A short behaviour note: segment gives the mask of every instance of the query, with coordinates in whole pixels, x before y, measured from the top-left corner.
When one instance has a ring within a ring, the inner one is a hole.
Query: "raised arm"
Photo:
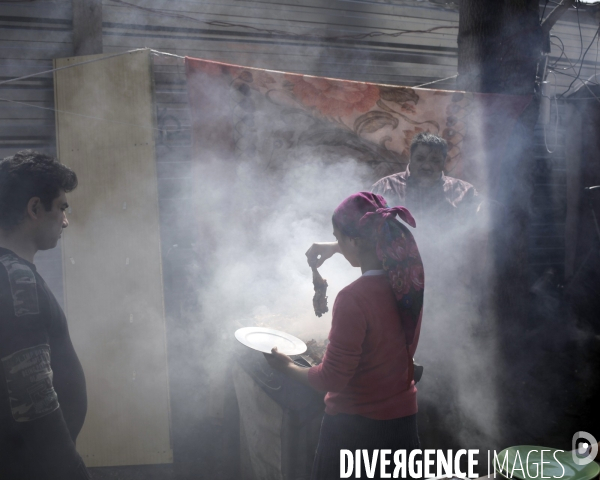
[[[315,243],[308,249],[306,253],[307,261],[309,266],[317,268],[321,266],[325,261],[336,253],[340,253],[339,246],[337,242],[326,242],[324,243]]]

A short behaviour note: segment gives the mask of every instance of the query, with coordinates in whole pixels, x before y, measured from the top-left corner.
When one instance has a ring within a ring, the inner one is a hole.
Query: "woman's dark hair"
[[[28,202],[33,197],[39,197],[46,210],[51,210],[53,201],[59,196],[61,190],[68,193],[77,187],[77,176],[71,169],[60,163],[54,157],[38,152],[30,150],[23,150],[0,161],[0,228],[6,230],[11,229],[23,221]]]
[[[421,132],[413,137],[410,148],[411,156],[419,145],[423,145],[432,148],[438,149],[442,152],[443,158],[446,158],[448,150],[448,145],[445,139],[429,132]]]

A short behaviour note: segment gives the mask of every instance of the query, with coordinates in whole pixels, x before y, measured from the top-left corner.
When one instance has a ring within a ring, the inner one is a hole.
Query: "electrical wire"
[[[560,37],[553,35],[550,36],[555,38],[561,42],[561,46],[558,46],[561,48],[562,52],[560,59],[563,55],[569,64],[571,69],[577,74],[577,70],[567,55],[564,49],[564,44],[560,38]],[[563,71],[559,71],[556,67],[558,60],[553,64],[547,68],[555,74],[559,74],[567,76],[576,80],[578,79],[578,75],[571,75]],[[595,75],[587,80],[584,84],[587,89],[592,96],[593,97],[586,97],[586,99],[595,99],[600,102],[600,100],[590,88],[588,84],[599,85],[598,83],[590,81]],[[561,70],[567,70],[568,67],[562,67]],[[600,34],[598,38],[600,41]]]
[[[566,91],[561,94],[561,97],[564,97],[571,89],[573,85],[580,77],[583,66],[583,63],[587,54],[587,53],[593,44],[596,38],[600,32],[600,26],[596,31],[589,46],[587,48],[581,59],[581,61],[579,69],[577,76],[571,83],[567,89]]]
[[[557,68],[556,63],[548,67],[554,69],[555,71],[559,70],[563,70],[563,71],[567,70],[572,69],[575,74],[577,73],[577,69],[566,53],[564,49],[564,43],[563,45],[562,56],[564,56],[567,61],[569,65],[569,67],[558,67]],[[574,75],[573,78],[577,78]]]
[[[561,45],[558,45],[550,40],[550,43],[560,48],[561,50],[561,54],[551,67],[552,68],[556,67],[556,66],[564,55],[566,59],[565,47],[563,41],[558,36],[550,34],[550,38],[555,38],[560,41]]]
[[[37,76],[62,70],[71,68],[82,65],[96,62],[132,53],[139,51],[146,50],[145,48],[139,48],[123,52],[121,52],[104,57],[93,59],[72,64],[64,66],[23,76],[2,81],[0,81],[0,85],[12,82],[18,81]]]
[[[59,113],[71,115],[84,118],[102,121],[141,128],[144,129],[154,130],[162,132],[165,129],[160,129],[152,126],[146,125],[142,125],[111,119],[82,114],[76,112],[68,111],[61,110],[50,107],[45,107],[37,105],[19,101],[4,98],[0,98],[0,101],[9,103],[22,105],[43,110],[51,111]]]
[[[592,97],[585,97],[589,99],[593,98],[600,102],[600,98],[593,92],[589,86],[589,84],[595,85],[596,86],[600,85],[600,84],[596,82],[592,82],[590,77],[587,82],[582,82],[584,87],[588,90]],[[569,76],[569,77],[577,79],[577,77],[560,71],[554,71],[553,73]]]
[[[436,83],[455,78],[459,75],[457,74],[441,79],[436,80],[413,87],[411,88],[418,88]]]
[[[32,108],[66,114],[89,119],[124,125],[162,132],[166,130],[149,125],[143,125],[111,119],[62,110],[50,107],[46,107],[34,104],[4,98],[0,98],[0,102],[4,102],[31,107]],[[28,75],[3,81],[0,84],[4,84],[44,74],[58,71],[82,65],[101,61],[120,56],[133,53],[140,51],[147,50],[154,54],[158,54],[170,56],[174,56],[180,58],[185,58],[180,56],[145,48],[140,48],[89,60]],[[181,127],[180,130],[191,129],[191,127]]]
[[[162,52],[157,50],[151,49],[150,52],[155,55],[159,55],[175,57],[180,59],[184,59],[187,57],[183,56],[165,52]]]
[[[590,82],[591,83],[595,85],[599,84],[590,80],[596,76],[594,75],[593,75],[584,82],[582,82],[582,86],[586,87],[590,94],[600,103],[600,98],[593,92],[589,86]],[[582,88],[580,87],[576,90],[578,91]]]
[[[569,102],[574,101],[585,101],[594,99],[595,100],[600,101],[600,99],[596,96],[594,97],[583,97],[573,98],[569,98]]]
[[[600,47],[600,35],[598,35],[597,38],[596,42],[597,44],[597,49],[596,58],[594,64],[594,76],[595,78],[597,74],[598,56],[598,55]]]
[[[39,72],[6,80],[0,82],[0,85],[18,81],[29,78],[70,68],[86,64],[97,62],[124,55],[133,53],[144,50],[148,50],[154,55],[158,55],[169,56],[181,59],[185,59],[187,57],[160,51],[153,49],[140,48],[114,54],[65,66]],[[97,120],[110,121],[104,118],[80,114],[73,112],[65,111],[61,111],[48,107],[44,107],[37,105],[4,98],[0,98],[0,101],[27,106],[44,110],[48,110],[56,112],[70,114]],[[432,84],[456,78],[459,74],[456,74],[445,78],[439,79],[416,86],[411,88],[418,88]],[[116,121],[116,123],[133,126],[137,126],[141,128],[152,128],[156,130],[162,130],[151,127]]]
[[[143,125],[112,119],[83,114],[71,111],[61,110],[55,108],[42,106],[29,103],[0,97],[0,102],[4,102],[38,109],[58,113],[76,116],[77,117],[135,127],[164,133],[167,130],[148,125]],[[120,56],[145,50],[149,50],[152,55],[161,55],[185,59],[185,57],[152,49],[140,48],[97,58],[69,65],[10,79],[0,82],[0,85],[25,79],[82,65],[101,61]],[[417,88],[455,78],[458,74],[419,85],[413,88]],[[181,127],[177,130],[191,130],[191,127]]]
[[[577,79],[579,78],[575,75],[569,74],[563,71],[560,71],[555,69],[551,69],[552,72],[558,74],[562,75],[567,76],[573,79]],[[600,83],[591,81],[589,81],[590,84],[595,85],[600,85]]]
[[[439,26],[423,30],[413,30],[401,29],[391,33],[376,31],[363,34],[332,36],[327,36],[312,34],[300,34],[282,30],[268,29],[256,27],[251,25],[234,23],[221,21],[214,21],[202,20],[192,16],[182,14],[167,10],[141,6],[122,0],[110,0],[111,2],[127,6],[133,8],[170,17],[190,20],[207,25],[220,27],[249,29],[258,32],[273,35],[283,36],[313,40],[333,41],[338,40],[361,40],[366,38],[385,37],[390,37],[395,38],[405,34],[418,33],[431,33],[439,30],[448,29],[458,29],[458,26]]]
[[[556,73],[560,73],[569,76],[573,78],[577,78],[576,76],[570,75],[558,70],[564,70],[573,69],[574,73],[577,73],[577,69],[570,59],[566,53],[564,49],[564,45],[559,37],[555,35],[551,35],[551,37],[555,37],[560,41],[562,45],[561,50],[562,48],[562,53],[561,58],[563,55],[569,64],[569,67],[556,67],[557,62],[547,68],[553,69]],[[559,46],[557,45],[553,43],[553,45]],[[600,35],[598,38],[600,39]]]
[[[559,114],[558,103],[556,93],[557,78],[555,72],[548,72],[553,74],[554,78],[554,86],[553,88],[555,105],[556,117],[555,131],[554,140],[553,150],[550,150],[547,140],[547,126],[545,125],[543,126],[545,147],[548,153],[551,154],[555,152],[555,149],[558,144],[558,136]],[[552,98],[548,96],[550,103],[550,107]],[[551,107],[550,112],[551,114]]]
[[[541,24],[544,18],[545,13],[547,6],[549,2],[549,0],[546,0],[545,3],[540,19],[540,24]]]
[[[583,39],[582,30],[580,22],[579,11],[579,7],[578,9],[576,5],[576,14],[578,26],[580,37],[580,42],[581,46],[580,49],[580,53],[579,57],[578,62],[582,59],[581,58],[583,51]]]

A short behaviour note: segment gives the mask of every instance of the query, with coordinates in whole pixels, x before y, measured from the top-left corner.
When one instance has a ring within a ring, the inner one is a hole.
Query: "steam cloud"
[[[258,324],[286,331],[305,340],[326,338],[331,324],[331,312],[318,319],[312,308],[312,275],[304,253],[314,241],[333,241],[331,218],[334,209],[346,196],[361,190],[368,190],[378,177],[370,166],[349,156],[343,156],[317,148],[302,147],[293,150],[274,165],[250,155],[232,162],[227,156],[212,152],[200,166],[202,184],[197,186],[197,208],[202,211],[202,232],[198,247],[202,250],[202,259],[196,267],[196,276],[210,278],[198,292],[204,325],[212,324],[231,349],[234,329]],[[488,208],[484,207],[470,223],[450,224],[447,218],[418,219],[414,233],[425,264],[426,290],[422,332],[416,360],[425,366],[425,374],[419,387],[419,401],[436,407],[436,417],[423,421],[423,428],[451,432],[451,444],[429,435],[430,448],[466,442],[475,448],[492,444],[498,439],[497,402],[493,375],[488,374],[497,367],[493,330],[494,316],[482,313],[490,307],[483,291],[490,286],[490,254],[487,250]],[[319,269],[330,285],[328,292],[330,308],[339,291],[361,275],[340,255],[335,255]],[[253,124],[257,131],[269,136],[270,122]],[[231,350],[214,353],[224,364]],[[442,229],[435,225],[449,225]]]

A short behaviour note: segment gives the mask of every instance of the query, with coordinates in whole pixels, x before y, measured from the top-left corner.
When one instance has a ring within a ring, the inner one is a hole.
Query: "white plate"
[[[271,353],[271,349],[276,346],[279,352],[289,355],[298,355],[304,353],[307,349],[306,344],[301,340],[287,333],[268,328],[258,327],[247,327],[236,330],[235,336],[241,343],[255,350],[265,353]]]

